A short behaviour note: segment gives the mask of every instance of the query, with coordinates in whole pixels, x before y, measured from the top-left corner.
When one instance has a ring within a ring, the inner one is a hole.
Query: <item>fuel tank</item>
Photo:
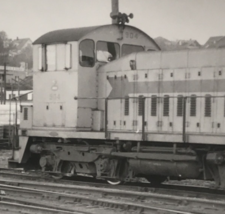
[[[191,179],[199,177],[201,172],[201,167],[199,163],[194,161],[189,161],[175,162],[171,161],[171,162],[167,161],[147,160],[140,160],[130,159],[129,162],[130,166],[134,171],[136,174],[147,175],[161,175],[175,177],[183,178],[187,178]]]

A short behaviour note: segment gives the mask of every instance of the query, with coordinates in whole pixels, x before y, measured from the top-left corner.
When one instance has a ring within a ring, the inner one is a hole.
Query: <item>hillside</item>
[[[170,50],[178,50],[189,49],[208,48],[225,48],[225,36],[213,36],[208,39],[204,45],[198,44],[200,43],[196,40],[191,40],[193,39],[187,40],[181,40],[171,41],[162,37],[158,37],[154,39],[156,42],[160,47],[163,50],[169,51]]]
[[[2,65],[5,63],[10,66],[20,67],[22,62],[28,69],[31,69],[33,65],[32,62],[32,41],[28,38],[20,39],[18,38],[14,40],[10,39],[4,31],[0,31],[0,65]]]
[[[159,37],[155,38],[156,43],[159,45],[162,50],[166,50],[167,51],[172,50],[176,50],[193,49],[200,48],[202,47],[198,42],[197,40],[181,40],[171,41],[166,39],[162,37]]]

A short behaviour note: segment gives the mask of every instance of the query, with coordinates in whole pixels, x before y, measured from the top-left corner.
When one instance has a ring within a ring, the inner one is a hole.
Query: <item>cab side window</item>
[[[40,47],[39,46],[38,55],[39,53],[38,57],[39,59],[38,66],[40,71],[60,71],[67,70],[71,69],[72,65],[71,63],[72,49],[72,45],[69,43],[65,44],[54,44],[44,45]]]
[[[122,46],[122,56],[128,55],[128,54],[136,52],[144,51],[144,47],[136,45],[132,45],[124,44]]]
[[[99,41],[97,43],[97,60],[100,62],[109,62],[119,58],[120,49],[119,44],[111,42]]]
[[[94,41],[92,40],[87,39],[82,41],[81,40],[79,47],[79,61],[81,66],[84,67],[93,67],[95,63],[94,45]]]

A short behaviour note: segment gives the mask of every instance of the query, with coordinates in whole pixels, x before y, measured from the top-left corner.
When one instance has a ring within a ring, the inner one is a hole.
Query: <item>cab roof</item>
[[[77,41],[81,39],[84,36],[92,31],[93,31],[102,26],[93,26],[91,27],[73,28],[67,29],[63,29],[49,32],[43,35],[33,42],[33,44],[47,44],[56,43],[61,42],[59,43],[65,42],[65,43],[69,41]]]
[[[74,28],[57,30],[49,32],[43,35],[33,42],[34,46],[36,44],[47,44],[45,45],[56,43],[66,43],[70,41],[78,41],[83,37],[92,32],[100,28],[108,28],[116,25],[101,25],[99,26],[95,26],[78,28]],[[143,36],[144,35],[155,44],[156,47],[160,50],[160,49],[156,42],[147,34],[141,30],[133,26],[125,25],[125,28],[128,27],[140,32]]]

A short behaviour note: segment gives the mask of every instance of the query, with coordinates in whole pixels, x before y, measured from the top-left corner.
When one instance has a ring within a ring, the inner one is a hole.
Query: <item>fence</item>
[[[17,114],[18,112],[17,117],[18,115],[17,120],[17,124],[19,124],[19,116],[20,108],[19,104],[17,104],[17,108],[15,103],[10,103],[12,104],[0,105],[0,126],[9,125],[11,125],[15,124],[16,116],[16,107],[17,109]]]
[[[16,104],[14,103],[10,103],[12,104],[0,105],[0,139],[9,139],[12,133],[13,133],[14,127],[16,124],[16,117],[17,119],[17,124],[21,123],[20,122],[19,117],[20,113],[19,112],[20,108],[18,103],[16,107]],[[16,109],[17,111],[17,116],[16,113]]]

